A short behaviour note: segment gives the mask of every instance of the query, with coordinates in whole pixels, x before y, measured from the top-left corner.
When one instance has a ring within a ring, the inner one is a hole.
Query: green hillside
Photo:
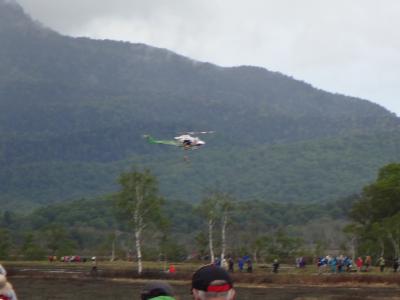
[[[121,170],[128,170],[133,166],[150,169],[157,175],[162,193],[170,198],[193,202],[198,200],[211,189],[225,190],[242,199],[260,199],[267,202],[324,202],[337,199],[360,191],[361,187],[373,180],[377,169],[388,162],[400,161],[400,134],[363,135],[332,139],[260,146],[250,148],[208,149],[190,153],[190,163],[183,161],[181,151],[173,149],[161,154],[155,154],[131,156],[125,160],[106,163],[93,163],[49,162],[21,164],[16,167],[1,170],[1,178],[3,209],[23,206],[29,208],[51,202],[82,197],[86,195],[94,196],[114,191],[117,187],[116,180]],[[38,199],[34,204],[30,199]]]
[[[198,200],[206,189],[217,187],[248,199],[256,197],[268,201],[325,201],[357,191],[373,178],[378,168],[387,162],[399,160],[399,119],[382,107],[368,101],[325,92],[305,83],[275,72],[260,68],[247,66],[224,68],[207,63],[201,63],[165,50],[139,44],[63,36],[39,24],[26,15],[21,7],[4,0],[0,0],[0,195],[0,202],[3,207],[28,209],[48,203],[81,197],[90,197],[114,190],[116,177],[121,171],[134,165],[140,168],[149,167],[159,178],[162,192],[168,197],[193,201]],[[141,137],[145,133],[166,139],[186,130],[216,130],[216,135],[206,137],[207,144],[204,149],[191,153],[191,163],[185,164],[182,160],[182,152],[172,148],[147,145]]]

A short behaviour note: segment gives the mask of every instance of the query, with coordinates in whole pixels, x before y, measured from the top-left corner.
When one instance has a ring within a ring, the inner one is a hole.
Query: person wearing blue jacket
[[[330,265],[331,269],[332,272],[335,273],[336,273],[337,269],[337,259],[336,257],[332,257],[329,261],[328,264]]]
[[[243,272],[244,265],[244,261],[243,258],[239,258],[238,263],[238,268],[240,272]]]

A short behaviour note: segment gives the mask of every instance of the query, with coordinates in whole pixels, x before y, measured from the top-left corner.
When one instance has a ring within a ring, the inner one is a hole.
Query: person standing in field
[[[229,268],[228,264],[228,260],[227,262],[226,258],[223,258],[221,263],[221,267],[226,270],[228,270],[228,266]]]
[[[396,272],[397,272],[397,271],[399,267],[399,259],[397,258],[395,258],[393,262],[393,271]]]
[[[337,258],[335,257],[331,257],[330,261],[329,262],[329,263],[331,270],[332,273],[336,273],[337,269]]]
[[[372,263],[372,259],[371,256],[366,256],[364,263],[365,267],[365,271],[367,272],[369,271],[369,267],[370,267]]]
[[[248,273],[252,273],[253,269],[253,265],[251,260],[249,257],[247,261],[246,260],[247,266],[247,271]]]
[[[363,264],[363,259],[360,257],[359,256],[356,260],[356,265],[359,272],[361,272],[361,271]]]
[[[234,271],[234,261],[232,257],[230,256],[228,260],[229,270],[229,272],[233,273]]]
[[[240,257],[238,260],[238,268],[240,272],[243,272],[244,265],[244,261],[243,258]]]
[[[317,261],[318,270],[318,274],[322,274],[324,272],[328,265],[328,262],[330,258],[331,257],[327,256],[325,257],[319,257]]]
[[[381,256],[378,260],[378,264],[380,268],[380,272],[384,272],[385,266],[385,259]]]
[[[168,273],[173,274],[177,273],[176,272],[176,269],[174,265],[172,264],[170,264],[169,268]]]
[[[273,273],[278,273],[280,263],[279,265],[279,263],[278,259],[275,259],[273,263]]]

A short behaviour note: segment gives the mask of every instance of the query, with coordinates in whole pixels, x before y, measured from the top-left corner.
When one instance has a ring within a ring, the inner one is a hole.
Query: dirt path
[[[84,279],[80,278],[70,279],[33,278],[25,277],[13,277],[11,280],[18,294],[20,300],[68,300],[72,299],[95,300],[108,300],[112,299],[125,300],[139,299],[140,292],[147,280],[134,280]],[[389,300],[400,299],[400,288],[394,287],[364,287],[360,288],[348,287],[295,286],[267,287],[260,287],[252,288],[237,286],[238,300],[263,300],[267,299],[286,300],[312,300],[316,299],[339,300],[347,299],[352,300],[371,300],[380,299]],[[188,300],[192,299],[189,292],[190,288],[189,282],[171,282],[180,300]]]

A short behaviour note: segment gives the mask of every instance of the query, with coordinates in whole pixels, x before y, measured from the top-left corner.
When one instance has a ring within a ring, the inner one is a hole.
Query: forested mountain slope
[[[227,68],[195,61],[168,51],[140,44],[66,37],[39,24],[26,15],[21,7],[6,0],[0,0],[0,198],[0,202],[14,208],[22,204],[27,207],[84,196],[98,195],[115,189],[115,179],[119,172],[134,163],[137,167],[147,166],[160,176],[161,189],[167,196],[195,200],[199,198],[202,190],[213,187],[231,191],[241,197],[249,198],[253,196],[280,201],[324,200],[355,191],[372,178],[381,164],[399,159],[398,143],[399,119],[382,107],[367,101],[325,92],[305,83],[266,69],[246,66]],[[216,130],[216,134],[207,138],[207,147],[194,154],[191,164],[182,164],[182,154],[179,150],[147,145],[141,137],[144,132],[165,139],[187,130]]]

